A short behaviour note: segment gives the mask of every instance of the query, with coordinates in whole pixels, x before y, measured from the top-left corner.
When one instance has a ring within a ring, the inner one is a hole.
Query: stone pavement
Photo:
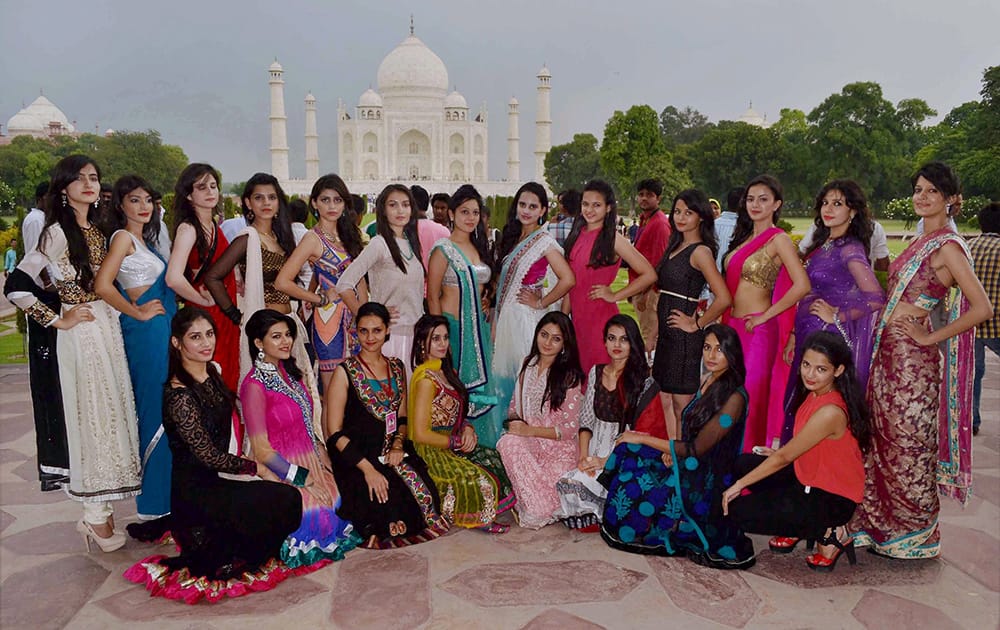
[[[759,551],[757,566],[746,572],[713,571],[684,560],[638,556],[612,550],[595,534],[581,535],[554,524],[537,532],[515,528],[502,537],[461,530],[429,543],[394,551],[352,551],[346,559],[307,576],[289,579],[272,591],[214,604],[189,605],[148,596],[145,590],[120,576],[131,563],[154,552],[172,553],[170,549],[129,541],[124,549],[108,554],[87,552],[74,527],[81,508],[60,493],[39,493],[35,474],[34,445],[26,366],[0,366],[0,628],[157,628],[214,629],[339,627],[344,628],[780,628],[997,628],[1000,623],[1000,376],[1000,362],[990,355],[983,405],[985,412],[983,431],[974,441],[975,493],[966,509],[945,501],[942,514],[943,558],[926,561],[895,561],[860,553],[855,568],[842,559],[832,574],[813,573],[805,566],[803,550],[786,556],[770,553],[764,537],[753,537]],[[119,527],[135,519],[134,501],[117,504]]]

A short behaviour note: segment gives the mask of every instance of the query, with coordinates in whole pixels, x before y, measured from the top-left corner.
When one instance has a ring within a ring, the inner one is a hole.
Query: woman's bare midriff
[[[734,304],[732,310],[732,316],[736,318],[741,318],[749,315],[763,313],[772,305],[772,291],[763,289],[744,280],[741,280],[734,295]]]
[[[291,313],[291,308],[289,304],[272,304],[268,303],[270,304],[265,304],[265,308],[274,310],[284,314],[287,314]]]

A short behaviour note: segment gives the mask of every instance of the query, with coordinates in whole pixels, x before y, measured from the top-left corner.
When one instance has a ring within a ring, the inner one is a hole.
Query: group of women
[[[782,186],[768,175],[750,181],[722,270],[717,269],[712,207],[703,192],[687,189],[672,199],[669,245],[655,268],[616,231],[615,193],[604,181],[589,182],[564,250],[543,228],[549,207],[545,188],[533,182],[519,188],[495,246],[485,239],[483,199],[473,186],[461,186],[448,202],[452,234],[422,253],[414,198],[404,185],[388,185],[375,202],[377,235],[364,246],[347,186],[336,174],[319,178],[308,200],[316,224],[295,242],[284,193],[275,177],[261,172],[248,179],[240,199],[248,228],[229,243],[217,224],[220,176],[209,164],[190,164],[175,186],[173,245],[167,261],[155,249],[161,226],[147,182],[133,175],[116,181],[111,208],[100,215],[98,165],[85,156],[69,156],[53,169],[43,238],[10,276],[4,291],[37,322],[58,328],[59,373],[70,454],[69,496],[84,502],[79,532],[106,552],[122,547],[126,537],[115,529],[111,501],[136,496],[140,520],[128,532],[143,541],[174,537],[180,557],[148,557],[125,574],[158,594],[191,602],[244,594],[341,558],[354,547],[388,548],[435,539],[454,526],[504,533],[510,509],[524,528],[560,521],[582,531],[598,531],[610,545],[639,553],[686,554],[709,567],[745,568],[755,561],[747,531],[773,534],[771,549],[790,552],[801,537],[822,542],[809,566],[830,569],[851,538],[888,556],[927,557],[938,554],[936,479],[961,499],[970,486],[969,374],[972,328],[992,312],[959,237],[947,227],[947,206],[958,192],[958,180],[944,164],[928,164],[914,176],[914,207],[927,229],[892,265],[887,300],[866,259],[873,222],[863,194],[853,181],[831,181],[816,198],[817,235],[803,262],[778,222]],[[660,329],[652,370],[635,320],[617,313],[617,303],[657,283]],[[957,285],[961,290],[948,325],[931,331],[927,313]],[[58,313],[38,300],[37,278],[51,276],[63,305]],[[611,289],[622,263],[636,272],[631,283]],[[698,301],[707,285],[715,299],[706,307]],[[298,281],[304,265],[314,271],[308,285]],[[944,371],[936,344],[948,340]]]

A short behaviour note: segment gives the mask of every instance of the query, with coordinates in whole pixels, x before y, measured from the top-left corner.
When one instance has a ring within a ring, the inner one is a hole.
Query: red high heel
[[[823,556],[821,552],[814,553],[807,557],[806,562],[810,569],[822,572],[832,572],[839,558],[846,553],[848,560],[851,565],[856,565],[857,561],[853,541],[853,537],[849,536],[847,540],[842,542],[836,535],[836,527],[830,534],[818,542],[822,545],[831,545],[838,548],[832,557]]]
[[[784,554],[791,553],[795,549],[801,538],[774,536],[769,541],[769,548],[775,553]],[[815,543],[814,539],[806,539],[806,550],[809,551],[813,549]]]

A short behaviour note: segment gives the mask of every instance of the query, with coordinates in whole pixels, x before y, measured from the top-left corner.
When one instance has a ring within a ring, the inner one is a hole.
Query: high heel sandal
[[[113,532],[109,537],[102,537],[98,535],[90,524],[81,519],[76,525],[76,530],[83,536],[89,553],[91,549],[90,545],[91,541],[95,542],[100,549],[105,553],[114,551],[123,547],[126,542],[126,536],[120,532],[118,533]]]
[[[802,539],[800,538],[776,536],[769,539],[769,547],[773,553],[786,554],[791,553]],[[815,539],[806,539],[806,550],[811,551],[814,547]]]
[[[837,528],[834,528],[829,535],[817,542],[822,545],[835,546],[837,549],[833,556],[828,558],[820,552],[814,553],[807,557],[806,562],[810,569],[822,572],[832,572],[841,555],[847,555],[850,565],[856,565],[857,561],[855,549],[853,543],[853,537],[849,536],[847,540],[842,542],[837,536]]]

